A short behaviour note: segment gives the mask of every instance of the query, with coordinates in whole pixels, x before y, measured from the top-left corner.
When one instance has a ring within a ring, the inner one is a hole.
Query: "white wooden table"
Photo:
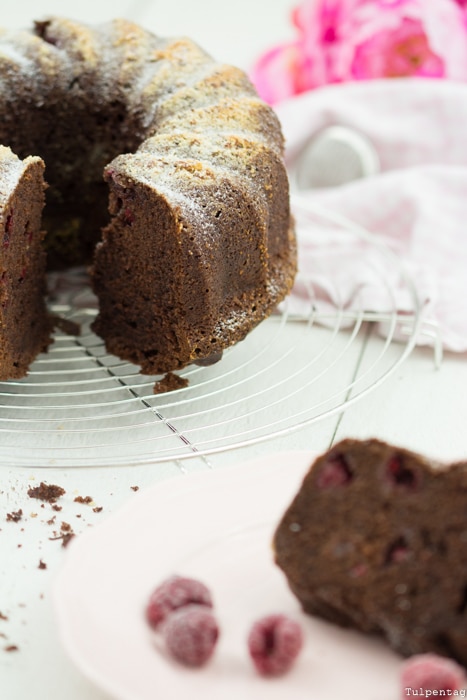
[[[134,497],[134,486],[142,489],[159,480],[185,478],[178,462],[166,462],[150,465],[107,467],[81,467],[77,469],[17,467],[2,462],[0,471],[0,699],[8,700],[103,700],[104,696],[77,671],[65,655],[58,637],[52,606],[52,586],[66,553],[56,538],[62,522],[68,522],[76,534],[88,530]],[[323,450],[343,437],[378,437],[444,460],[467,459],[467,356],[445,353],[440,367],[436,369],[432,348],[416,348],[386,381],[344,412],[289,434],[237,450],[223,452],[209,456],[209,467],[218,468],[282,450],[298,449]],[[217,0],[174,0],[170,3],[146,0],[121,0],[72,3],[55,0],[44,1],[39,16],[32,0],[18,0],[9,7],[2,23],[12,27],[22,26],[51,13],[66,15],[89,22],[97,22],[116,16],[126,16],[162,35],[188,34],[218,58],[248,68],[256,55],[272,43],[290,38],[292,31],[288,18],[289,0],[238,0],[234,3]],[[60,484],[67,492],[67,498],[62,500],[63,510],[58,512],[27,497],[27,490],[43,481]],[[362,359],[371,356],[380,341],[371,331],[362,342],[358,356],[349,354],[337,370],[351,377]],[[208,468],[205,460],[198,458],[185,462],[186,473]],[[91,506],[74,502],[75,495],[94,499]],[[15,523],[6,516],[22,509],[23,519]]]

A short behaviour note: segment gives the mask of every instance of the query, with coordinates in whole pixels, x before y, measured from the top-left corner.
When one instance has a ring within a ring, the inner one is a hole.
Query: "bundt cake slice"
[[[24,377],[30,364],[38,353],[46,349],[51,340],[52,323],[47,313],[44,301],[45,287],[45,254],[42,247],[41,215],[44,202],[44,163],[39,157],[30,157],[22,161],[7,147],[0,146],[0,223],[2,235],[0,261],[0,380]]]
[[[100,313],[93,327],[104,338],[111,353],[142,365],[142,371],[150,374],[172,370],[219,354],[227,347],[240,340],[272,311],[292,285],[295,271],[294,240],[283,198],[287,192],[287,180],[278,155],[262,143],[232,134],[212,134],[208,137],[193,132],[188,134],[161,134],[147,141],[137,154],[118,157],[107,170],[111,199],[112,222],[104,231],[104,239],[96,251],[93,278],[94,288],[100,300]],[[289,239],[285,248],[284,229],[289,231]]]
[[[354,627],[365,632],[383,634],[395,650],[406,656],[427,652],[450,656],[467,667],[467,461],[444,467],[406,450],[375,440],[361,441],[348,439],[341,442],[316,460],[305,477],[300,489],[281,520],[274,535],[275,560],[286,576],[290,587],[307,613],[318,615],[341,625]]]

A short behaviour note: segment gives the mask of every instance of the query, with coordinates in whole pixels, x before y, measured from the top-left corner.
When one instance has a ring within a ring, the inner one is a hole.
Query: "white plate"
[[[136,495],[126,507],[71,543],[54,590],[60,632],[67,652],[86,677],[117,700],[240,700],[392,700],[399,696],[398,681],[400,659],[382,642],[304,615],[272,558],[271,539],[279,519],[298,488],[304,474],[312,460],[311,453],[295,452],[274,454],[242,465],[171,479]],[[142,613],[150,591],[171,573],[195,576],[211,587],[222,634],[214,657],[206,668],[190,670],[171,662],[155,647]],[[305,634],[305,647],[295,667],[283,678],[265,679],[256,675],[248,657],[245,640],[252,621],[269,612],[285,612],[301,620]]]

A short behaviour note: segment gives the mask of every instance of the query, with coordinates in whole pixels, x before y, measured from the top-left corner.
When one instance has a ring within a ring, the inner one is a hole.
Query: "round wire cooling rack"
[[[153,392],[154,383],[162,378],[142,375],[137,367],[108,354],[102,341],[89,329],[97,309],[84,269],[50,276],[50,310],[64,320],[48,352],[37,357],[25,379],[0,383],[0,457],[2,463],[21,466],[68,467],[151,463],[202,456],[259,442],[299,429],[343,411],[386,379],[408,357],[421,331],[422,310],[412,281],[396,255],[369,234],[345,220],[294,201],[294,211],[298,224],[307,226],[313,245],[305,274],[300,272],[294,293],[282,306],[280,311],[254,329],[245,340],[225,352],[221,361],[208,367],[190,366],[178,373],[188,381],[188,386],[161,395]],[[370,353],[363,350],[376,325],[380,331]],[[340,273],[354,261],[354,279]],[[82,328],[79,335],[70,334],[77,323]]]

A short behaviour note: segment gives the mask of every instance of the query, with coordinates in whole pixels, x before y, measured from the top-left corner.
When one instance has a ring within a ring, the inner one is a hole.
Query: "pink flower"
[[[387,31],[383,30],[356,47],[351,68],[353,76],[358,79],[389,77],[424,76],[429,77],[443,77],[445,73],[445,65],[443,59],[434,53],[430,47],[427,36],[420,21],[404,18],[396,29]]]
[[[307,77],[311,74],[303,63],[306,59],[303,49],[299,42],[295,42],[278,46],[265,53],[258,61],[252,72],[251,78],[263,99],[272,104],[305,91],[314,86],[306,83]]]
[[[467,80],[467,8],[467,0],[305,0],[292,11],[291,19],[298,33],[297,40],[273,48],[261,57],[255,66],[252,77],[261,96],[269,102],[274,103],[291,96],[323,85],[351,80],[375,79],[410,76]]]

